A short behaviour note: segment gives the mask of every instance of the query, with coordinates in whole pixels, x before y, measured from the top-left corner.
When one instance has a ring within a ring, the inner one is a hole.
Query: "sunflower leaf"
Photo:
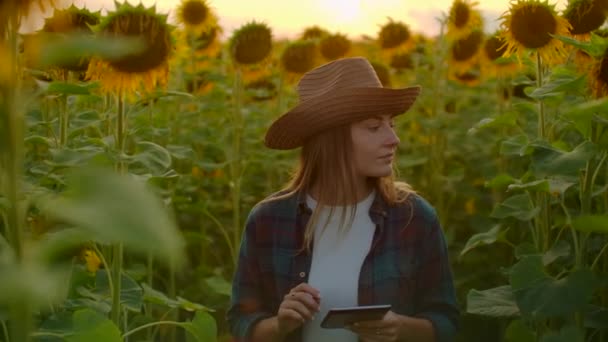
[[[558,35],[550,35],[566,44],[571,45],[585,52],[591,56],[597,58],[601,58],[608,47],[608,39],[602,37],[596,34],[591,33],[591,39],[588,41],[581,41],[570,37]]]

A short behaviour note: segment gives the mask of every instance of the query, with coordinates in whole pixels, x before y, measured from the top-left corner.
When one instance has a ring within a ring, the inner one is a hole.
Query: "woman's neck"
[[[325,205],[336,206],[342,206],[353,205],[359,202],[368,197],[373,190],[374,186],[370,179],[361,180],[361,181],[356,183],[355,198],[348,201],[353,203],[340,203],[341,199],[345,197],[345,193],[337,193],[335,199],[336,203],[325,203]],[[319,200],[321,191],[321,187],[316,182],[311,188],[309,194],[311,197],[317,201]]]

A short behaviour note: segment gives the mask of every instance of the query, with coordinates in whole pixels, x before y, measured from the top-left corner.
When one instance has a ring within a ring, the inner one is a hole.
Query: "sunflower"
[[[62,10],[55,9],[52,17],[46,18],[44,25],[41,31],[50,34],[54,34],[57,38],[61,34],[93,34],[91,27],[99,24],[101,15],[100,11],[92,12],[85,8],[81,8],[71,5],[69,8]],[[74,61],[66,61],[57,67],[62,70],[77,72],[83,72],[87,70],[90,58],[85,58],[78,56]]]
[[[344,57],[348,54],[351,48],[352,44],[350,40],[344,35],[339,33],[335,33],[327,36],[321,39],[320,44],[320,50],[321,54],[325,59],[329,61]]]
[[[571,26],[570,33],[575,35],[586,34],[597,29],[602,26],[606,19],[607,13],[604,2],[607,2],[604,0],[574,0],[569,2],[567,7],[564,12],[563,16],[567,19]]]
[[[205,0],[181,0],[181,1],[177,9],[177,19],[187,30],[199,34],[217,26],[217,18]]]
[[[591,70],[589,81],[590,86],[592,94],[595,98],[599,98],[604,97],[608,95],[608,47],[604,52],[603,56],[597,58]]]
[[[506,46],[499,31],[486,38],[483,44],[481,56],[482,64],[481,62],[482,73],[484,76],[493,77],[506,77],[515,74],[519,69],[518,64],[510,58],[503,57],[506,50]]]
[[[448,22],[448,36],[454,39],[458,39],[469,35],[474,30],[478,30],[482,28],[482,20],[479,11],[475,9],[478,3],[470,0],[454,0],[449,11]]]
[[[234,32],[230,40],[229,45],[231,55],[234,62],[239,65],[251,65],[260,63],[266,60],[270,57],[272,48],[272,31],[266,24],[253,21],[242,26]]]
[[[175,60],[173,62],[177,63],[189,73],[196,73],[197,71],[208,67],[210,60],[218,56],[221,49],[220,35],[223,29],[218,26],[202,32],[197,32],[186,30],[175,30],[176,50],[174,56]]]
[[[7,23],[9,19],[8,18],[9,15],[16,12],[18,17],[23,17],[27,16],[30,12],[33,6],[37,6],[41,13],[45,13],[49,7],[55,7],[56,1],[50,0],[0,0],[0,23]],[[2,33],[3,25],[5,24],[0,24],[0,33]]]
[[[503,38],[506,42],[507,48],[505,52],[505,57],[516,53],[520,59],[527,49],[536,52],[542,58],[550,63],[560,59],[564,55],[565,51],[562,42],[552,37],[552,35],[568,35],[570,27],[571,27],[567,20],[557,15],[555,10],[554,5],[549,5],[547,1],[533,0],[519,0],[511,3],[509,11],[505,12],[501,17],[502,21],[501,26],[503,30]]]
[[[294,74],[294,76],[303,74],[313,68],[317,62],[318,56],[318,51],[315,42],[312,40],[304,40],[291,43],[285,47],[280,59],[282,68],[289,74]]]
[[[276,97],[278,93],[277,87],[274,83],[269,76],[264,76],[256,80],[249,82],[245,85],[245,91],[248,95],[253,101],[263,101],[272,99]]]
[[[172,49],[171,31],[166,21],[168,16],[157,14],[154,6],[146,9],[142,4],[135,7],[126,2],[122,4],[116,4],[116,10],[108,14],[96,29],[99,35],[107,37],[120,37],[137,38],[144,42],[144,48],[139,51],[118,58],[108,59],[95,58],[90,62],[87,74],[87,78],[101,81],[102,92],[125,92],[130,95],[139,90],[144,91],[152,91],[158,86],[165,86],[168,78],[168,62]]]
[[[478,62],[478,57],[483,41],[483,33],[479,29],[471,32],[466,36],[452,42],[449,52],[449,66],[455,73],[463,73],[469,69]]]
[[[301,40],[306,40],[310,39],[317,40],[329,35],[328,31],[320,27],[315,25],[315,26],[306,27],[300,37]]]
[[[389,18],[389,22],[382,26],[378,35],[378,41],[381,49],[386,50],[391,50],[399,48],[406,50],[411,49],[415,44],[412,34],[408,26],[402,22],[396,22]]]

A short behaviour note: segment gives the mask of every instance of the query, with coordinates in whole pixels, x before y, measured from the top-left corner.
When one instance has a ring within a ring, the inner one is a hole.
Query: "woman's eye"
[[[379,126],[370,126],[367,128],[371,131],[376,131],[381,127]]]

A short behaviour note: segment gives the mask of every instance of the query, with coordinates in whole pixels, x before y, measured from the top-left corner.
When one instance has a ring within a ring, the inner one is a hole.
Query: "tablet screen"
[[[356,322],[375,320],[381,320],[390,309],[392,305],[375,305],[371,306],[364,306],[340,308],[336,308],[329,310],[322,322],[321,327],[330,329],[343,328]]]

